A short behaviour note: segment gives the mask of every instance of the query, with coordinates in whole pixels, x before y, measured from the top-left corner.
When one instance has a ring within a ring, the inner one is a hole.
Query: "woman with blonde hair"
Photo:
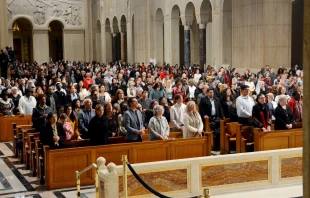
[[[197,112],[196,107],[196,103],[193,101],[189,101],[186,106],[186,107],[183,119],[184,124],[183,131],[183,138],[197,137],[201,137],[202,135],[203,129],[203,125],[201,117],[199,113]]]

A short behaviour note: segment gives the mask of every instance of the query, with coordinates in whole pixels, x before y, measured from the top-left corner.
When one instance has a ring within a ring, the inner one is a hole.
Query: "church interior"
[[[0,0],[0,94],[0,198],[57,198],[176,197],[236,198],[241,197],[264,198],[310,198],[310,134],[309,109],[310,67],[310,1],[304,0]],[[9,103],[14,106],[7,111]],[[70,126],[67,134],[66,122]],[[61,126],[62,137],[57,126]]]

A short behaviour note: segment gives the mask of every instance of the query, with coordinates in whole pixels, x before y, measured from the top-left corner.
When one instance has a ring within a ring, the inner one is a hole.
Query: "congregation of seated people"
[[[183,132],[183,138],[201,137],[206,129],[205,122],[209,120],[214,139],[214,149],[218,151],[220,144],[220,120],[226,118],[243,125],[258,128],[265,132],[270,131],[274,122],[274,130],[284,130],[293,128],[294,122],[302,122],[302,102],[303,72],[298,65],[293,66],[289,71],[281,66],[277,68],[270,68],[268,64],[256,74],[247,69],[242,75],[237,69],[229,67],[216,69],[210,66],[202,69],[199,65],[183,66],[164,64],[160,66],[148,65],[137,63],[132,65],[119,62],[104,64],[97,62],[76,62],[60,61],[55,63],[33,64],[19,63],[17,67],[10,68],[10,75],[8,79],[2,77],[0,81],[1,98],[0,103],[0,113],[4,116],[17,116],[32,115],[33,128],[40,133],[40,139],[44,145],[49,145],[52,149],[63,148],[65,141],[89,139],[91,145],[104,145],[109,143],[109,137],[125,136],[127,142],[143,142],[142,136],[148,128],[149,140],[169,140],[169,132]]]

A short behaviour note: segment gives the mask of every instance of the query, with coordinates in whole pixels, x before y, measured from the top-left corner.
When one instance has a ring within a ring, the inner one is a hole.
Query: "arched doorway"
[[[192,62],[191,61],[192,55],[191,50],[195,48],[191,40],[196,36],[197,22],[196,23],[193,23],[195,16],[195,8],[193,3],[191,2],[190,2],[186,5],[185,9],[184,26],[184,62],[185,66],[190,66]]]
[[[14,21],[12,28],[13,32],[13,47],[14,51],[18,51],[19,52],[17,56],[16,55],[16,60],[18,60],[22,62],[28,62],[32,63],[33,61],[33,26],[31,22],[28,19],[24,18],[19,18]]]
[[[113,38],[112,42],[113,46],[113,53],[112,51],[113,57],[113,61],[115,62],[120,60],[120,37],[119,32],[118,21],[116,17],[114,17],[113,20]]]
[[[203,0],[203,1],[200,8],[200,14],[199,12],[200,18],[199,30],[200,32],[200,39],[199,62],[201,71],[203,70],[205,65],[207,65],[207,60],[209,56],[211,59],[212,52],[212,40],[211,42],[212,36],[210,30],[211,23],[209,23],[212,19],[212,9],[211,4],[209,0]]]
[[[102,50],[101,45],[102,47],[101,36],[101,23],[99,19],[97,20],[96,31],[96,42],[95,46],[96,44],[95,53],[96,57],[95,58],[96,60],[101,62],[102,60]]]
[[[132,22],[131,20],[132,26],[132,35],[131,33],[132,37],[132,46],[133,52],[132,53],[133,61],[134,63],[136,59],[135,54],[135,30],[134,32],[135,28],[134,13],[132,16]]]
[[[63,29],[64,27],[62,23],[58,21],[54,20],[55,21],[51,21],[48,27],[49,45],[49,56],[51,61],[56,62],[63,60]]]
[[[223,6],[223,65],[227,66],[230,65],[231,67],[232,63],[232,0],[225,0]]]
[[[155,56],[157,64],[159,65],[163,64],[164,60],[164,17],[163,12],[161,8],[158,8],[156,12],[155,21]]]
[[[126,62],[127,60],[127,28],[126,17],[123,15],[122,14],[121,21],[120,39],[121,40],[120,45],[121,51],[121,55],[120,57],[122,62]]]
[[[104,40],[105,44],[104,46],[105,50],[105,54],[103,55],[105,55],[106,63],[111,62],[112,60],[112,34],[111,29],[110,20],[107,18],[105,22],[105,35]]]
[[[171,16],[171,48],[172,64],[184,64],[184,39],[184,27],[182,26],[182,22],[180,16],[180,10],[178,6],[179,5],[174,5],[172,9]]]

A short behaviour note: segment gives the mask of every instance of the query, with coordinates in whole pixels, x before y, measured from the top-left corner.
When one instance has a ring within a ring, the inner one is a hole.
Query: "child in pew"
[[[61,124],[62,124],[64,131],[66,135],[65,140],[71,140],[73,133],[72,127],[70,123],[67,120],[68,118],[66,114],[64,113],[62,113],[59,118],[58,122]]]

